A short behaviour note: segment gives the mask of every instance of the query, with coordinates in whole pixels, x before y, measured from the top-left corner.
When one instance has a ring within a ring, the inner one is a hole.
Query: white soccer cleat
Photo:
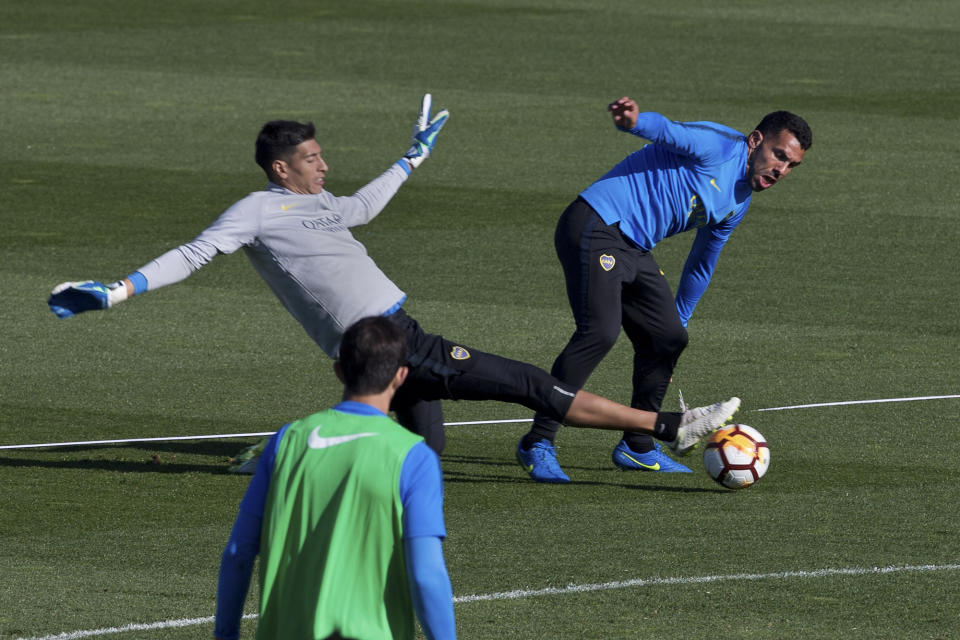
[[[668,444],[671,450],[679,456],[684,456],[694,449],[700,440],[722,426],[733,417],[740,405],[740,399],[736,397],[705,407],[699,407],[683,411],[681,421],[676,440]]]

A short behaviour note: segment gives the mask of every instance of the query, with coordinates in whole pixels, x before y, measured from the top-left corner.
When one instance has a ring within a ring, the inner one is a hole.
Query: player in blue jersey
[[[451,584],[443,556],[442,541],[445,536],[442,478],[438,456],[421,439],[386,417],[392,398],[406,377],[406,337],[401,327],[385,317],[362,318],[344,333],[335,369],[344,386],[344,400],[334,408],[284,426],[270,439],[245,495],[220,563],[214,636],[220,640],[236,640],[256,555],[260,555],[261,604],[256,638],[318,638],[345,637],[368,640],[415,637],[414,611],[427,638],[456,638]]]
[[[637,102],[624,96],[608,105],[616,128],[653,142],[630,155],[585,190],[562,214],[555,233],[555,247],[565,275],[568,298],[576,324],[575,332],[553,365],[551,374],[569,384],[582,386],[618,338],[621,326],[634,347],[632,407],[658,412],[679,356],[688,343],[686,324],[711,279],[720,251],[745,214],[754,193],[770,188],[799,165],[812,142],[812,132],[803,118],[785,111],[770,112],[749,135],[713,122],[674,122],[657,113],[640,113]],[[542,414],[536,414],[532,428],[518,444],[517,458],[535,481],[561,483],[570,481],[559,465],[553,444],[560,423]],[[691,470],[669,458],[647,434],[626,432],[612,454],[614,465],[625,470],[684,472]],[[696,230],[696,234],[674,296],[651,251],[659,241],[678,233]]]

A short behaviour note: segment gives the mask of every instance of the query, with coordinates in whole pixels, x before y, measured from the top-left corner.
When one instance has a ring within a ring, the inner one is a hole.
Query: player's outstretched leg
[[[683,412],[676,439],[668,444],[671,450],[679,456],[685,455],[694,449],[700,440],[729,421],[739,408],[740,404],[740,398],[734,397],[706,407],[697,407]]]
[[[622,439],[612,452],[612,460],[615,466],[626,471],[634,471],[686,473],[692,473],[688,467],[675,461],[663,452],[659,443],[654,443],[654,449],[642,453],[631,450],[626,441]]]

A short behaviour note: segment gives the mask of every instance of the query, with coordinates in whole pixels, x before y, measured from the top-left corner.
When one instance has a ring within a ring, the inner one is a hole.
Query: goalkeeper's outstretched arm
[[[83,312],[110,308],[137,294],[181,281],[210,260],[216,252],[216,248],[196,240],[171,250],[121,280],[105,284],[94,280],[67,282],[57,285],[50,294],[48,304],[52,312],[60,318],[69,318]]]

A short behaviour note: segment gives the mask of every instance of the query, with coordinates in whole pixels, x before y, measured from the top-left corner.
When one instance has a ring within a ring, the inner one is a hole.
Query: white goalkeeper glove
[[[430,118],[430,112],[432,104],[432,95],[428,93],[422,97],[421,108],[413,130],[411,146],[403,157],[412,168],[416,168],[428,157],[434,146],[437,136],[449,117],[449,111],[443,109]]]
[[[116,282],[105,285],[97,281],[64,282],[53,289],[48,300],[48,304],[52,312],[60,318],[68,318],[85,311],[109,308],[127,299],[128,295],[125,284],[121,281]]]

